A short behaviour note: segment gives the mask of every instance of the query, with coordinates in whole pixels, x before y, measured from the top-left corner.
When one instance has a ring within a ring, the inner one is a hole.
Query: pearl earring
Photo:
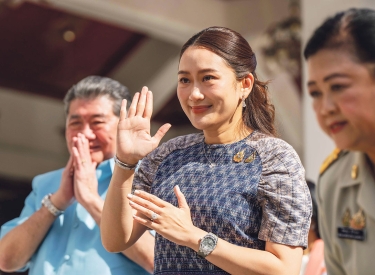
[[[243,95],[242,100],[242,107],[245,108],[246,106],[245,99]]]

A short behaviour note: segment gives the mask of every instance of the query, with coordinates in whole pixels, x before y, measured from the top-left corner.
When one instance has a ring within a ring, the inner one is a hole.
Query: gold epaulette
[[[320,173],[318,174],[322,175],[328,168],[328,167],[338,159],[342,150],[336,148],[324,161],[320,167]]]

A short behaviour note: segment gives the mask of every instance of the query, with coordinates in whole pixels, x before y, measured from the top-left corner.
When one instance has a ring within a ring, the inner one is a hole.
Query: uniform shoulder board
[[[320,169],[319,174],[321,175],[327,170],[329,166],[337,160],[343,151],[337,148],[324,160],[324,161],[320,167]]]

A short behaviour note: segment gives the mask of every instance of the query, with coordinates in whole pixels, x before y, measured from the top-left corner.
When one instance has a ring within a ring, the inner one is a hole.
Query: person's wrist
[[[90,210],[92,207],[93,209],[98,208],[102,208],[102,207],[104,203],[103,199],[97,194],[97,195],[92,194],[88,195],[87,194],[83,197],[85,197],[85,199],[79,202],[88,212],[92,212]]]
[[[211,232],[210,232],[206,234],[206,235],[199,239],[199,248],[197,254],[199,256],[202,258],[205,258],[212,253],[215,249],[217,245],[218,241],[218,237],[214,234]]]
[[[207,232],[194,226],[195,227],[191,230],[186,239],[186,242],[183,244],[182,245],[186,246],[198,252],[199,248],[199,240],[209,232]]]
[[[71,199],[67,200],[68,199],[63,199],[59,192],[57,191],[58,192],[54,193],[50,196],[50,200],[53,205],[57,208],[63,211],[70,205]]]
[[[118,159],[119,161],[124,163],[130,166],[136,166],[140,160],[140,159],[129,156],[123,155],[117,152],[114,157]]]
[[[134,160],[130,161],[131,162],[121,160],[116,154],[114,157],[114,161],[116,165],[124,170],[135,170],[135,169],[137,165],[139,160],[135,161]]]
[[[46,194],[43,198],[41,202],[42,206],[44,206],[54,217],[58,217],[60,215],[64,213],[64,211],[63,210],[58,208],[54,205],[50,199],[52,194],[50,193],[51,194]]]

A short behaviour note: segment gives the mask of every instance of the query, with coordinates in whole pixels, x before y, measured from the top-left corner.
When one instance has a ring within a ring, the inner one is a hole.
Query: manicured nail
[[[134,193],[135,194],[140,194],[140,191],[139,190],[135,190]]]
[[[127,196],[130,200],[133,196],[132,194],[128,194]]]
[[[180,191],[180,189],[178,185],[176,185],[177,190]]]

